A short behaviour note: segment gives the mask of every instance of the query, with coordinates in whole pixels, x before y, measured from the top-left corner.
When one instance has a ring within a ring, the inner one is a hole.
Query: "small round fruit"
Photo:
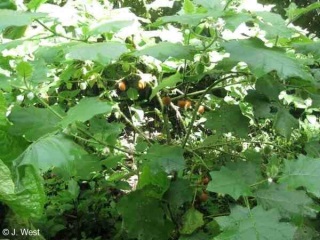
[[[205,68],[204,64],[200,63],[199,62],[196,66],[195,70],[197,74],[201,74],[204,73],[205,69]]]
[[[140,90],[145,89],[146,85],[146,82],[143,80],[139,80],[138,85],[138,87]]]
[[[203,191],[199,197],[199,200],[202,202],[206,202],[208,199],[208,194],[204,192]]]
[[[162,96],[162,101],[163,105],[168,106],[169,106],[171,102],[171,98],[168,96],[164,96],[163,98]]]
[[[120,91],[125,91],[127,87],[126,86],[125,82],[122,81],[118,83],[118,87]]]
[[[210,179],[207,177],[205,177],[202,179],[202,183],[205,185],[207,185],[209,183]]]
[[[184,100],[179,100],[177,104],[180,108],[184,108],[186,103],[186,101]]]
[[[204,106],[200,105],[198,109],[198,113],[200,114],[203,114],[205,110]]]
[[[192,104],[191,101],[187,100],[185,102],[185,109],[190,108]]]

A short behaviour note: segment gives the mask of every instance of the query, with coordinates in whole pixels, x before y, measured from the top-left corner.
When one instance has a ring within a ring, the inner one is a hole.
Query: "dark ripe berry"
[[[204,192],[203,191],[199,197],[199,200],[202,202],[206,202],[207,201],[209,196],[208,195],[208,194]]]
[[[207,185],[209,183],[210,179],[207,177],[205,177],[202,179],[202,183],[205,185]]]

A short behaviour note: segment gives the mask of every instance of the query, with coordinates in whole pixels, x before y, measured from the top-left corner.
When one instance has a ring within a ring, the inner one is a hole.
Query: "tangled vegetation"
[[[41,0],[19,1],[3,0],[0,4],[0,222],[3,238],[26,239],[202,240],[206,239],[283,240],[319,239],[320,235],[320,125],[319,121],[320,103],[320,43],[319,38],[294,24],[302,17],[320,7],[319,1],[301,8],[293,4],[285,10],[286,19],[271,11],[271,7],[244,0],[125,1],[89,0]]]

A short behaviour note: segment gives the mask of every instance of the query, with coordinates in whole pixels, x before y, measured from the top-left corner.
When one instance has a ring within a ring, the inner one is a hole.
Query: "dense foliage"
[[[287,9],[286,19],[253,1],[188,0],[180,1],[168,0],[164,1],[32,0],[18,3],[6,0],[0,3],[0,193],[1,229],[12,231],[22,229],[39,230],[40,235],[19,236],[19,239],[111,239],[165,240],[232,239],[259,240],[319,239],[320,227],[320,133],[319,122],[320,100],[320,41],[294,25],[295,20],[320,6],[318,2],[304,8],[292,7]]]

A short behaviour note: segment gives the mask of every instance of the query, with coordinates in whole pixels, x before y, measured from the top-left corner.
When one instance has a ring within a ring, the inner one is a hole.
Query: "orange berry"
[[[171,98],[168,96],[164,96],[163,98],[162,96],[162,101],[163,105],[168,106],[169,106],[171,102]]]
[[[126,88],[126,83],[122,81],[118,83],[118,87],[120,91],[125,91],[127,87]]]
[[[143,80],[139,80],[138,84],[138,88],[142,90],[143,88],[144,90],[146,86],[146,82]]]
[[[204,106],[200,105],[198,109],[198,113],[200,114],[203,114],[205,110]]]
[[[185,109],[190,108],[192,104],[190,100],[186,100],[185,103]]]
[[[206,202],[207,201],[209,196],[208,195],[206,192],[202,192],[200,196],[199,195],[199,200],[202,202]]]
[[[179,100],[177,104],[180,108],[184,108],[186,103],[186,101],[184,100]]]

